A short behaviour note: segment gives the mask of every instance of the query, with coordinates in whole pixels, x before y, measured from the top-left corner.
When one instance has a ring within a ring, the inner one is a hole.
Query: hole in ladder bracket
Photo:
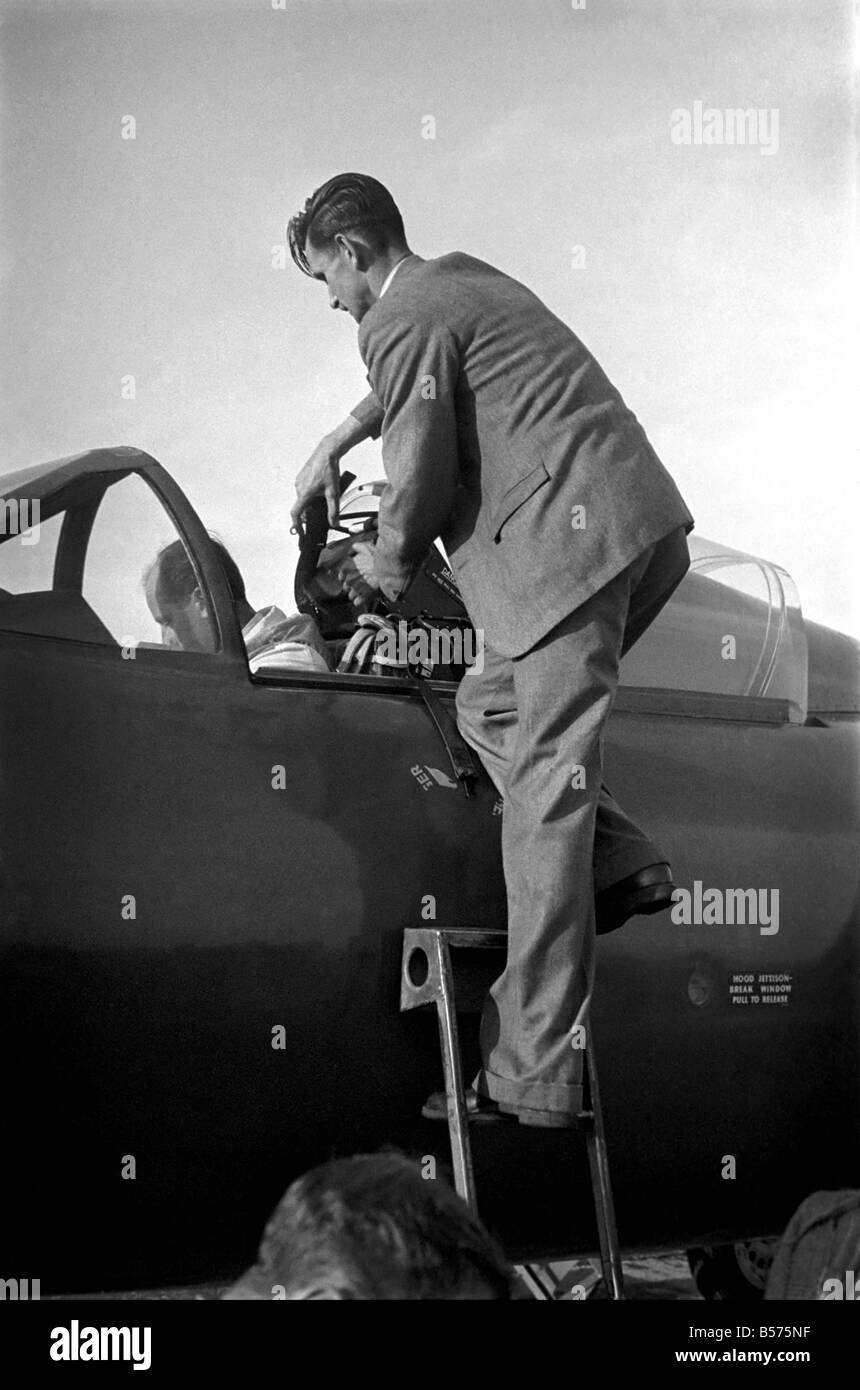
[[[425,984],[429,974],[429,962],[426,952],[421,948],[416,948],[411,951],[406,964],[406,974],[407,980],[412,987],[419,988]]]

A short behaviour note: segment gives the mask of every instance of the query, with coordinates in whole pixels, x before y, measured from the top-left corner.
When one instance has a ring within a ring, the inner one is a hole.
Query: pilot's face
[[[305,255],[313,277],[325,283],[328,289],[330,306],[350,313],[355,320],[360,323],[364,315],[375,301],[368,284],[365,271],[360,268],[356,253],[349,245],[336,242],[330,248],[317,248],[308,240],[305,245]]]
[[[147,604],[155,621],[160,627],[164,644],[171,649],[196,652],[207,652],[212,650],[212,627],[207,608],[200,589],[196,588],[190,596],[172,600],[162,589],[157,566],[147,577],[145,591]]]

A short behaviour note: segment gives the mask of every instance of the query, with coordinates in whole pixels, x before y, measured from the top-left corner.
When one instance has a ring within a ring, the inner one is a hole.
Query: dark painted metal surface
[[[303,678],[251,681],[222,578],[204,530],[172,482],[171,509],[194,549],[219,619],[223,650],[216,657],[142,650],[129,662],[114,648],[0,630],[0,1013],[4,1066],[1,1248],[4,1272],[41,1278],[44,1291],[194,1282],[229,1275],[252,1257],[263,1221],[292,1177],[327,1156],[394,1144],[447,1160],[445,1128],[420,1120],[421,1101],[441,1083],[435,1014],[398,1012],[402,928],[421,924],[422,899],[435,896],[437,922],[464,928],[505,924],[496,793],[483,775],[473,801],[437,780],[426,790],[410,768],[447,769],[443,748],[418,697],[387,682]],[[599,943],[595,1013],[605,1119],[622,1245],[643,1249],[775,1233],[810,1190],[860,1183],[857,724],[788,724],[773,702],[691,701],[689,692],[620,692],[607,734],[606,778],[615,795],[667,850],[679,885],[779,889],[780,932],[763,936],[756,926],[676,926],[667,915],[638,919]],[[595,1249],[586,1160],[574,1136],[502,1123],[477,1126],[472,1142],[482,1213],[518,1255]],[[790,974],[788,1005],[733,1004],[734,975]],[[461,1019],[467,1077],[476,1061],[476,1013]],[[124,1155],[135,1156],[137,1178],[121,1178]],[[286,768],[285,790],[272,789],[272,767]],[[736,1157],[736,1179],[721,1177],[724,1156]],[[125,921],[121,902],[133,893],[137,917]],[[272,1048],[272,1029],[285,1028],[285,1048]],[[62,475],[66,501],[76,475]]]

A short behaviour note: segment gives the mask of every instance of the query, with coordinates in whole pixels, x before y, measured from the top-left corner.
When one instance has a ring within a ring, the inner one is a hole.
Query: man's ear
[[[336,233],[334,237],[334,244],[355,270],[365,272],[372,263],[374,258],[371,248],[360,237],[347,233]]]
[[[194,589],[192,596],[192,601],[198,609],[200,615],[204,618],[209,618],[209,610],[203,593],[199,586]]]

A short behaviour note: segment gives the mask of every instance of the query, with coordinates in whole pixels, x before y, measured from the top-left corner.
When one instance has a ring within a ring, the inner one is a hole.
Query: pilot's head
[[[215,649],[216,639],[215,627],[205,598],[183,542],[177,539],[161,550],[144,576],[146,600],[152,616],[161,629],[164,644],[173,649],[197,652],[210,652]],[[242,627],[253,617],[253,610],[246,597],[244,583],[238,567],[224,545],[216,537],[210,537],[221,562]]]
[[[499,1247],[461,1200],[441,1179],[423,1177],[420,1167],[396,1151],[334,1160],[310,1171],[290,1186],[265,1228],[256,1263],[224,1297],[233,1300],[472,1300],[511,1299],[512,1273]]]
[[[370,176],[346,172],[330,179],[309,197],[303,209],[289,221],[287,232],[292,258],[304,273],[327,284],[331,308],[347,310],[358,323],[379,296],[379,290],[392,266],[409,252],[400,211],[386,187]]]

